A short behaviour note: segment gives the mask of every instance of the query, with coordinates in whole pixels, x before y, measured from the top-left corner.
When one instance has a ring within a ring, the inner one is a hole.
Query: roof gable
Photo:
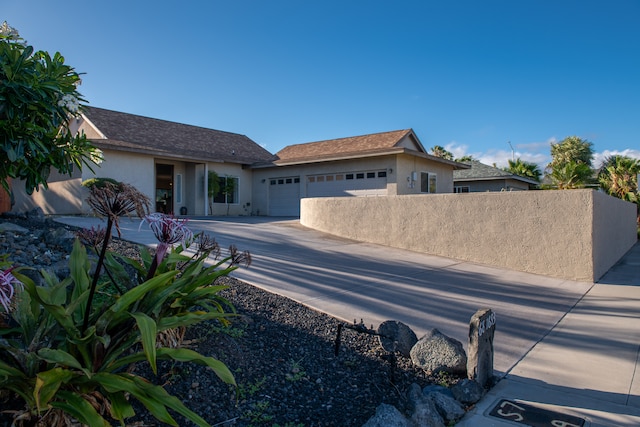
[[[82,114],[88,122],[86,128],[92,130],[86,134],[97,147],[109,149],[183,158],[203,161],[228,162],[244,164],[250,164],[272,160],[274,156],[249,138],[243,135],[146,117],[93,107],[86,107]]]
[[[414,133],[411,129],[401,130],[343,138],[291,145],[284,148],[276,153],[277,159],[276,164],[283,163],[301,162],[309,160],[321,161],[345,157],[359,156],[377,153],[383,154],[396,149],[407,149],[420,152],[425,152],[424,148]]]

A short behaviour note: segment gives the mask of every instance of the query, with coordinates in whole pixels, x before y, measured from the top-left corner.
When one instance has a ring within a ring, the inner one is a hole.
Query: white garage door
[[[350,196],[374,196],[387,194],[387,180],[386,171],[375,170],[377,171],[352,172],[309,176],[307,179],[307,197],[327,197]]]
[[[300,216],[300,177],[284,177],[282,178],[271,178],[269,181],[269,216]]]

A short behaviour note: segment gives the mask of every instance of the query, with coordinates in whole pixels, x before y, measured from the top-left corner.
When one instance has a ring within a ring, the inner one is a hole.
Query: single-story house
[[[518,191],[535,189],[540,183],[530,178],[519,176],[495,167],[490,166],[477,161],[463,162],[471,167],[470,168],[454,170],[453,175],[455,193],[465,193],[495,191]]]
[[[154,210],[179,215],[247,215],[298,216],[300,212],[300,199],[306,197],[392,195],[430,193],[452,193],[454,189],[453,171],[470,166],[429,155],[411,129],[287,146],[274,156],[247,136],[93,107],[86,107],[81,116],[73,120],[73,128],[85,133],[94,146],[103,151],[104,160],[100,166],[76,172],[71,176],[52,173],[49,180],[49,189],[36,192],[31,196],[26,195],[21,182],[13,181],[13,188],[16,202],[12,210],[17,212],[26,211],[38,206],[47,214],[83,214],[91,212],[86,202],[87,190],[80,185],[84,180],[95,177],[110,177],[132,185],[152,199]],[[210,178],[213,172],[222,191],[213,194]]]
[[[429,155],[412,129],[401,130],[293,145],[288,146],[278,152],[275,161],[253,165],[254,193],[254,206],[271,216],[298,216],[300,212],[299,199],[310,197],[377,196],[453,192],[453,170],[469,166]]]

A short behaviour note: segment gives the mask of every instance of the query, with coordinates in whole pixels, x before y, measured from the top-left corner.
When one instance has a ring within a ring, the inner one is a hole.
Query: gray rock
[[[430,385],[424,387],[422,391],[425,396],[428,396],[430,393],[435,392],[441,393],[446,395],[452,398],[454,398],[453,394],[450,389],[441,385],[434,384],[430,384]]]
[[[61,250],[68,253],[71,252],[75,238],[75,234],[72,232],[63,228],[55,228],[49,233],[45,233],[43,237],[45,248],[49,245],[57,246],[61,248]]]
[[[27,218],[33,220],[37,222],[45,222],[46,218],[43,211],[41,207],[37,207],[35,208],[34,208],[28,212],[27,213]]]
[[[466,374],[467,357],[464,349],[462,343],[443,334],[438,329],[431,329],[414,345],[410,352],[412,362],[417,366],[430,373],[447,372],[454,374]]]
[[[463,379],[456,384],[451,387],[451,390],[456,400],[463,404],[468,405],[473,404],[477,402],[481,399],[485,392],[482,386],[479,385],[476,381],[468,379]]]
[[[413,427],[411,423],[407,419],[398,409],[391,405],[383,403],[377,407],[375,415],[370,418],[362,427]]]
[[[407,395],[408,404],[411,414],[411,420],[416,426],[425,427],[444,427],[444,421],[440,415],[436,406],[432,400],[424,395],[418,385],[414,383],[408,388]]]
[[[449,425],[458,421],[465,415],[465,408],[457,400],[450,396],[440,392],[431,392],[427,397],[433,402],[438,412],[448,426]]]
[[[379,337],[379,341],[384,350],[391,352],[398,352],[407,358],[410,357],[411,348],[417,343],[417,337],[414,331],[408,326],[401,322],[389,320],[380,324],[377,330]]]
[[[3,222],[1,223],[0,224],[0,232],[10,231],[16,233],[24,234],[29,232],[29,230],[16,224],[14,224],[10,222]]]

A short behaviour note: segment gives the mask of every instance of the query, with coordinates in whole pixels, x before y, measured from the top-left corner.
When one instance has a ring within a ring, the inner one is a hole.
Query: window
[[[387,176],[387,172],[385,171],[382,171],[378,172],[377,176],[380,178],[385,177]]]
[[[175,187],[175,195],[176,199],[175,202],[181,205],[182,201],[182,174],[176,174]]]
[[[213,201],[215,203],[220,203],[233,204],[238,203],[238,186],[239,180],[235,177],[219,177],[218,180],[219,188],[214,196]]]
[[[350,173],[348,173],[347,175],[346,173],[346,178],[347,180],[351,180],[354,179],[354,174]]]
[[[468,186],[457,186],[455,187],[454,188],[454,193],[469,193],[470,191],[470,187]]]
[[[436,188],[437,178],[436,174],[429,173],[425,172],[421,172],[420,183],[420,191],[423,193],[436,193]]]
[[[364,173],[357,173],[356,175],[356,179],[364,179],[365,175]]]
[[[366,176],[368,179],[373,178],[375,178],[376,174],[375,172],[367,172]]]

